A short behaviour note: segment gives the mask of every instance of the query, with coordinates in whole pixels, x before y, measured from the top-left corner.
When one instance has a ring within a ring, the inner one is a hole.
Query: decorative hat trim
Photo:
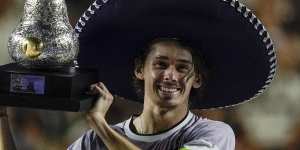
[[[225,108],[238,105],[249,101],[256,98],[258,96],[262,93],[269,87],[271,82],[274,78],[276,73],[277,66],[276,53],[274,47],[273,41],[271,40],[270,36],[265,27],[257,17],[253,14],[251,10],[237,0],[219,0],[230,6],[243,16],[246,20],[252,24],[254,29],[256,30],[258,35],[262,37],[262,41],[265,45],[265,48],[268,53],[270,57],[269,61],[271,65],[270,66],[270,71],[268,76],[265,81],[265,85],[259,90],[258,91],[253,97],[243,101],[243,102],[232,105],[221,107],[211,108],[208,109],[224,108],[225,107]],[[80,18],[75,27],[75,30],[78,36],[84,29],[90,18],[96,13],[94,12],[102,8],[109,0],[95,0],[83,14]]]

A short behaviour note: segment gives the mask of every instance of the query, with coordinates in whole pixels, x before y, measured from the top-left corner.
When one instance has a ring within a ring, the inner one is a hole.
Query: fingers
[[[99,93],[96,88],[96,86],[97,85],[94,84],[90,85],[88,92],[87,90],[86,93],[86,94],[91,95],[95,95]]]
[[[98,94],[97,100],[95,101],[93,105],[88,112],[88,116],[89,115],[96,117],[94,116],[100,116],[100,118],[106,115],[107,112],[113,102],[113,97],[111,93],[109,91],[105,86],[103,83],[99,82],[99,83],[92,84],[90,87],[90,89],[89,93],[94,94],[94,95]]]
[[[109,90],[107,89],[105,85],[101,82],[97,82],[99,83],[92,84],[90,87],[90,90],[86,93],[89,94],[94,95],[98,94],[103,95],[110,94]]]
[[[109,92],[109,91],[105,85],[101,82],[98,83],[98,84],[100,88],[102,88],[104,91]]]

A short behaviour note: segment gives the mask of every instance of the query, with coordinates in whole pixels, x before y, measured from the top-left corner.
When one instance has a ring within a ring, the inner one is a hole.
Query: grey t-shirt
[[[123,122],[111,127],[130,141],[140,148],[144,150],[210,150],[234,150],[235,146],[235,138],[234,133],[231,127],[223,122],[210,120],[195,115],[190,111],[183,120],[169,130],[160,133],[148,135],[143,135],[135,133],[132,127],[133,126],[132,121],[134,118],[134,116]],[[78,139],[70,146],[69,146],[68,150],[107,150],[106,146],[96,134],[93,130],[89,130],[82,136]]]

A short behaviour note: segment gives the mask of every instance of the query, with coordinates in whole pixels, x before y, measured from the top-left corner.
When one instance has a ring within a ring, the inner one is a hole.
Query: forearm
[[[140,148],[139,148],[128,140],[122,136],[110,127],[105,120],[101,115],[94,114],[92,115],[88,115],[88,120],[91,125],[97,134],[101,139],[106,146],[111,150],[121,150],[119,149],[126,150],[140,150]]]
[[[15,144],[13,138],[11,134],[9,125],[8,120],[7,114],[6,113],[6,109],[0,107],[0,149],[3,150],[16,150]]]

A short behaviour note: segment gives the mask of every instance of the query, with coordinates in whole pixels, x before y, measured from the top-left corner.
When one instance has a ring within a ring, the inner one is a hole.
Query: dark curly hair
[[[142,50],[137,56],[134,61],[134,71],[141,71],[143,68],[145,64],[146,59],[149,53],[153,50],[153,46],[156,44],[161,43],[169,43],[173,44],[178,47],[182,48],[189,51],[191,53],[194,66],[195,73],[199,75],[202,83],[200,88],[202,97],[204,93],[202,91],[206,88],[207,82],[209,72],[208,67],[203,56],[199,51],[194,49],[189,42],[180,39],[174,38],[157,38],[152,41],[143,49]],[[136,93],[140,99],[143,99],[144,93],[144,81],[137,79],[135,75],[133,73],[133,86],[136,92]],[[192,88],[190,95],[190,97],[195,96],[195,89]],[[202,44],[197,44],[198,45],[197,47]],[[199,96],[199,92],[197,95]]]

